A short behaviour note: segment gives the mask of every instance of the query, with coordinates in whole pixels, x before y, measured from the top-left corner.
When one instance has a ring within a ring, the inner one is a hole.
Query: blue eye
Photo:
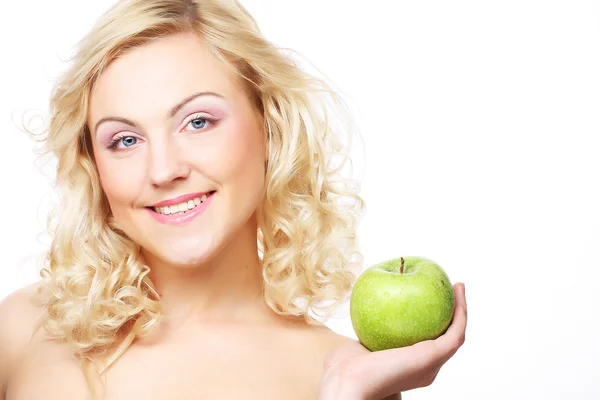
[[[204,127],[208,121],[202,118],[198,118],[191,121],[190,124],[194,129],[200,129]]]
[[[129,147],[137,143],[137,138],[129,136],[130,137],[124,137],[122,143],[126,146],[124,147]]]
[[[136,144],[138,139],[135,137],[131,136],[117,135],[111,141],[108,147],[108,149],[116,149],[121,142],[125,148],[130,147]]]
[[[216,122],[216,120],[208,117],[199,115],[195,115],[189,122],[186,126],[186,130],[199,130],[205,129]],[[188,127],[192,128],[188,129]]]

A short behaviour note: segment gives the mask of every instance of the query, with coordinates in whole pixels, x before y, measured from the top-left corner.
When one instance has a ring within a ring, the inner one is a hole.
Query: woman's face
[[[110,64],[97,81],[91,94],[88,120],[95,158],[102,186],[108,199],[113,215],[124,232],[146,252],[171,265],[193,266],[207,261],[244,229],[255,229],[254,212],[262,199],[265,156],[262,126],[238,79],[211,54],[201,39],[193,34],[181,34],[164,38],[132,50]]]

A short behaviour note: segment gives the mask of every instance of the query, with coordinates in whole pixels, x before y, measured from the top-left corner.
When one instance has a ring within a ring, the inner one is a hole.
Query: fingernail
[[[465,285],[466,284],[462,283],[462,287],[463,295],[465,295]]]

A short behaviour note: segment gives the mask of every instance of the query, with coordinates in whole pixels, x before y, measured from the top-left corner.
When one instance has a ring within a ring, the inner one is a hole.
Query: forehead
[[[134,117],[141,110],[163,113],[177,102],[195,92],[202,91],[213,91],[233,100],[242,96],[243,92],[234,75],[222,62],[213,56],[205,42],[194,33],[183,33],[162,38],[130,50],[116,60],[112,61],[99,77],[95,84],[90,97],[90,120],[98,119],[108,114],[115,114]]]

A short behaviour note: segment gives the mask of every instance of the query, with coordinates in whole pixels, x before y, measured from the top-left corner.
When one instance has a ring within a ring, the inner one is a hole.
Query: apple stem
[[[401,261],[400,272],[402,275],[404,272],[404,261],[403,257],[401,257]]]

